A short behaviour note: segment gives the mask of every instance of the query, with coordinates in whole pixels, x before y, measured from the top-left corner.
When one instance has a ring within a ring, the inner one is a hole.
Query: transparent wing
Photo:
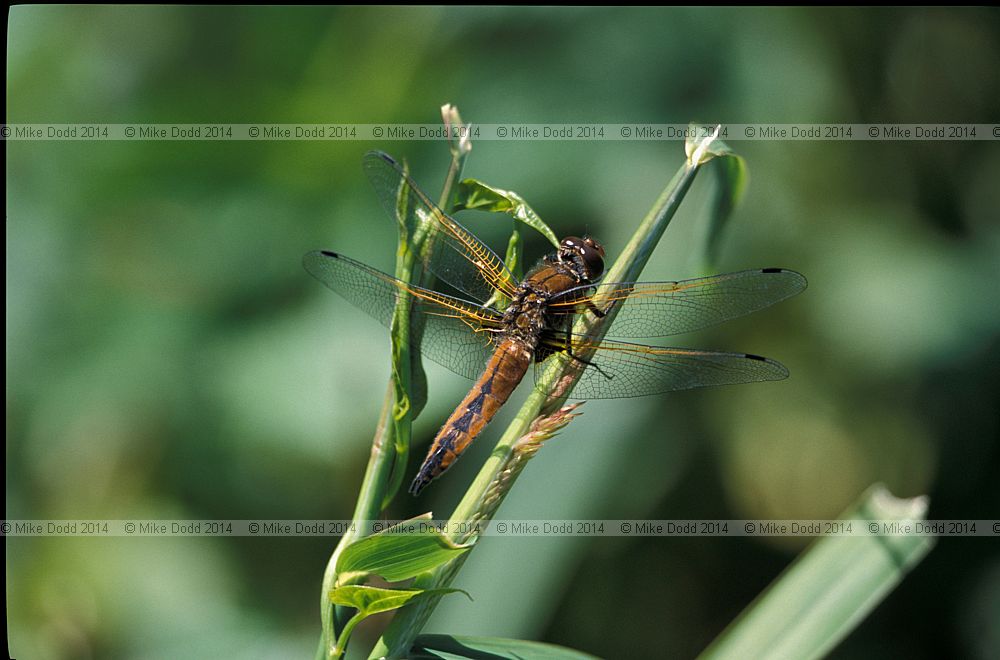
[[[421,352],[428,358],[465,377],[475,379],[481,374],[489,357],[495,348],[490,330],[498,326],[500,315],[495,311],[420,287],[410,285],[366,265],[333,252],[315,251],[304,255],[303,262],[305,269],[318,280],[387,327],[391,326],[397,301],[402,291],[412,295],[414,334],[420,341]]]
[[[577,368],[582,369],[582,375],[570,395],[573,399],[599,399],[635,397],[709,386],[781,380],[788,376],[788,370],[777,361],[750,354],[659,347],[604,340],[594,350],[592,355],[586,358],[588,364],[576,361]],[[542,353],[563,350],[566,339],[547,338]],[[586,348],[585,340],[574,338],[575,354]],[[546,364],[540,360],[535,366],[535,377],[537,382]]]
[[[546,309],[553,315],[579,313],[604,301],[614,302],[620,308],[606,335],[610,337],[662,337],[694,331],[752,313],[797,294],[806,288],[806,279],[799,273],[787,269],[770,268],[744,271],[674,282],[608,283],[573,288],[554,298]]]
[[[402,222],[410,239],[424,226],[430,231],[422,257],[425,267],[443,281],[480,302],[489,301],[499,289],[507,298],[512,297],[516,289],[517,281],[494,252],[460,224],[442,211],[422,192],[394,159],[382,152],[372,151],[365,155],[363,161],[365,171],[390,217]]]

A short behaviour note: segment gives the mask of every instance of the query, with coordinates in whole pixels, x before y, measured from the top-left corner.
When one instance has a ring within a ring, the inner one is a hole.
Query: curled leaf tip
[[[926,519],[930,499],[925,495],[909,498],[899,498],[894,495],[882,484],[878,484],[872,488],[870,502],[881,511],[879,515],[886,518],[919,520]]]
[[[462,121],[459,113],[457,107],[449,103],[447,103],[441,106],[441,112],[442,120],[446,128],[449,142],[456,153],[461,156],[467,155],[472,149],[470,125],[466,126]],[[458,136],[457,142],[452,138],[456,135]]]
[[[710,132],[706,127],[700,127],[692,126],[696,133],[697,137],[688,139],[685,145],[685,149],[688,160],[689,167],[699,166],[712,159],[715,154],[710,151],[710,147],[714,141],[718,138],[721,128],[721,124],[717,124]]]
[[[471,130],[467,130],[462,132],[458,144],[458,149],[461,154],[468,154],[472,150],[471,134]],[[468,126],[471,129],[471,125]]]

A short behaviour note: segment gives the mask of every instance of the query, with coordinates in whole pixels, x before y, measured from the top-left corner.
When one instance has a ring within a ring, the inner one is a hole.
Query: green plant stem
[[[335,644],[330,653],[330,658],[340,658],[346,650],[346,644],[350,637],[353,630],[365,617],[360,612],[351,617],[344,626]]]
[[[381,512],[382,494],[382,485],[388,483],[394,460],[392,436],[394,427],[390,422],[394,399],[394,384],[390,381],[376,428],[369,460],[362,483],[351,524],[331,555],[324,573],[321,592],[322,634],[316,660],[327,658],[332,650],[336,636],[334,628],[334,609],[329,596],[336,579],[336,563],[344,549],[364,535],[368,522],[376,519]]]
[[[410,296],[404,293],[398,298],[392,330],[393,375],[389,382],[373,440],[371,454],[361,486],[351,525],[332,553],[324,572],[321,591],[321,619],[322,633],[316,656],[317,660],[335,656],[338,623],[342,629],[340,639],[346,639],[342,630],[352,622],[346,608],[333,606],[328,597],[336,581],[336,563],[344,549],[364,535],[398,490],[405,471],[413,420],[423,405],[423,400],[413,401],[414,364],[419,370],[419,347],[411,347]],[[411,237],[400,231],[395,276],[405,282],[414,282],[419,274],[416,267],[423,236]],[[453,190],[461,174],[471,146],[466,143],[450,143],[451,161],[439,205],[448,210]],[[456,109],[446,105],[442,110],[446,126],[461,126],[461,120]],[[430,273],[423,272],[423,284],[429,285]],[[417,377],[423,379],[422,371]]]
[[[580,373],[573,374],[574,362],[561,355],[555,357],[497,444],[481,470],[451,516],[448,527],[453,541],[463,541],[454,530],[462,528],[457,523],[473,521],[487,522],[495,512],[510,486],[500,496],[484,517],[484,498],[510,459],[515,443],[527,433],[532,422],[540,415],[555,409],[563,403]],[[689,159],[676,173],[639,226],[624,250],[605,277],[605,281],[632,281],[638,276],[677,210],[704,161]],[[370,658],[403,658],[441,599],[429,598],[401,609],[370,654]],[[425,589],[446,587],[455,578],[469,553],[465,553],[462,557],[417,578],[412,587]],[[581,315],[574,326],[574,332],[586,332],[598,339],[603,336],[614,317],[616,308],[612,307],[606,316],[599,319],[589,314]]]

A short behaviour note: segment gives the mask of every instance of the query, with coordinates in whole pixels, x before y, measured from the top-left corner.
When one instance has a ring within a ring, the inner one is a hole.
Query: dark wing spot
[[[322,253],[320,254],[334,258],[339,258],[340,256],[339,254],[331,251],[327,251],[325,250],[320,252]]]
[[[397,161],[386,153],[378,150],[374,150],[367,153],[367,155],[372,155],[394,166],[397,166]]]
[[[784,269],[780,268],[765,268],[760,271],[763,273],[779,273],[784,272]]]
[[[754,360],[766,362],[767,358],[758,355],[750,354],[745,354],[744,357]]]

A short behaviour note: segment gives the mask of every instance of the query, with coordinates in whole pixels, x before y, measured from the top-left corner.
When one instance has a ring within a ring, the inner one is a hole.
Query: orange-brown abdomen
[[[533,350],[526,342],[515,339],[507,339],[498,346],[488,362],[482,375],[443,426],[435,438],[423,463],[408,492],[415,494],[446,470],[470,444],[497,412],[523,378],[531,364]]]

